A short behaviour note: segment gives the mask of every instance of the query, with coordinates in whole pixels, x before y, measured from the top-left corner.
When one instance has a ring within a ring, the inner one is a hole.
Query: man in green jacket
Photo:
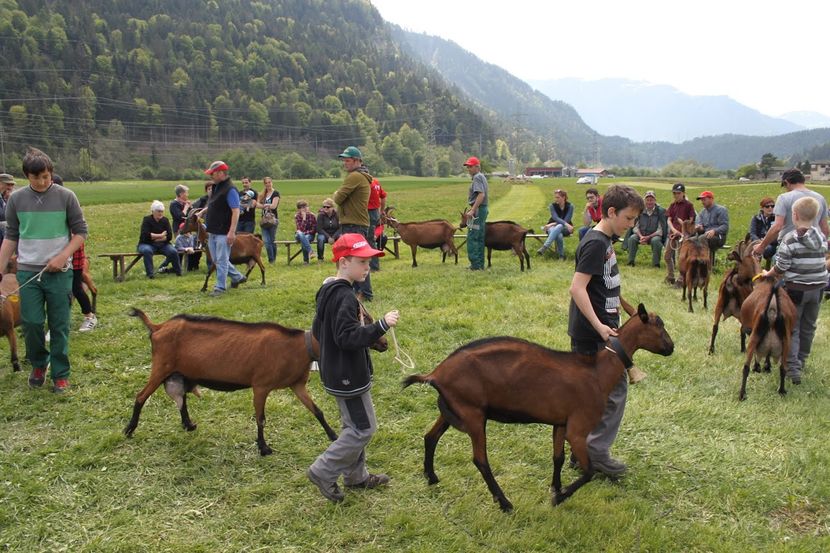
[[[370,223],[368,211],[368,205],[373,177],[363,163],[361,152],[356,146],[348,146],[338,157],[342,159],[347,174],[341,187],[334,193],[333,198],[339,207],[338,211],[342,234],[355,233],[366,237],[368,243],[372,243],[374,229],[370,229]],[[354,288],[359,300],[371,301],[373,297],[370,275],[362,282],[354,281]]]

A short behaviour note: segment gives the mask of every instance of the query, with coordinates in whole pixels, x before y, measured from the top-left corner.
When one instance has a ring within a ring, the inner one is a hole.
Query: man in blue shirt
[[[230,262],[230,252],[235,239],[240,210],[240,199],[238,191],[232,184],[228,174],[229,168],[227,164],[222,161],[214,161],[205,172],[212,180],[214,184],[212,193],[208,201],[206,222],[208,235],[208,245],[212,260],[216,267],[217,280],[211,296],[218,297],[225,293],[227,277],[231,277],[231,287],[235,288],[241,283],[247,280]]]
[[[727,209],[723,206],[715,204],[713,192],[707,190],[703,192],[696,198],[702,202],[703,208],[697,214],[695,221],[695,230],[707,239],[710,251],[710,258],[713,263],[714,259],[714,252],[725,244],[729,228],[729,217]]]

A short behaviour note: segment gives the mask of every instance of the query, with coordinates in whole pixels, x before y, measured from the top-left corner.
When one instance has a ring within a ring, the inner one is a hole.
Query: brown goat
[[[458,253],[454,243],[454,235],[456,228],[446,220],[438,219],[420,222],[401,223],[389,215],[394,208],[388,206],[382,215],[381,223],[390,225],[400,236],[402,241],[410,246],[412,254],[412,267],[417,267],[416,255],[418,247],[430,249],[441,248],[442,252],[442,263],[446,260],[447,252],[455,255],[455,263],[458,264]]]
[[[150,332],[152,348],[152,366],[149,380],[136,397],[132,417],[124,430],[126,436],[131,436],[136,428],[143,405],[161,384],[178,405],[183,427],[190,432],[196,428],[187,411],[186,392],[198,393],[197,385],[221,391],[233,391],[252,387],[257,431],[257,445],[261,455],[271,454],[272,450],[264,440],[265,406],[267,397],[272,390],[289,387],[303,404],[317,419],[332,441],[338,436],[327,423],[322,412],[311,399],[306,386],[311,362],[319,357],[319,345],[310,332],[281,326],[275,323],[247,323],[211,317],[178,315],[161,324],[153,324],[141,310],[133,308],[130,314],[141,319]],[[384,352],[389,345],[383,337],[372,348]],[[246,344],[229,356],[228,346],[231,342]],[[204,340],[205,335],[216,339]]]
[[[526,259],[528,269],[530,269],[530,256],[526,248],[525,241],[526,235],[531,231],[511,221],[496,221],[485,223],[485,246],[487,249],[487,257],[488,267],[491,267],[491,254],[494,249],[499,251],[512,250],[518,257],[520,261],[520,268],[523,272]],[[465,228],[467,225],[467,218],[466,213],[462,212],[461,219],[460,228]]]
[[[719,288],[718,300],[714,312],[714,320],[709,350],[709,354],[713,354],[715,349],[715,340],[718,332],[721,316],[724,321],[731,316],[740,321],[741,306],[747,297],[751,294],[753,287],[752,278],[760,272],[760,265],[758,260],[752,253],[752,249],[757,242],[752,242],[748,234],[742,241],[738,243],[728,255],[726,259],[732,261],[736,264],[725,274]],[[747,351],[745,343],[746,335],[740,328],[741,352]]]
[[[708,286],[711,273],[711,261],[708,241],[702,236],[694,236],[694,220],[686,220],[681,223],[683,237],[678,256],[679,273],[683,275],[684,283],[682,301],[685,301],[688,292],[688,311],[693,312],[692,304],[693,292],[695,301],[697,297],[697,289],[701,287],[703,294],[703,300],[704,310],[708,307],[707,303],[708,295]]]
[[[434,454],[438,441],[451,425],[470,436],[473,449],[473,462],[481,473],[491,493],[504,512],[513,509],[493,476],[486,452],[486,423],[487,419],[508,423],[540,423],[553,425],[554,461],[552,484],[554,505],[561,503],[592,478],[594,471],[589,459],[586,442],[587,437],[600,421],[609,395],[621,378],[635,351],[643,349],[666,356],[673,352],[674,345],[660,318],[647,312],[641,303],[637,311],[619,330],[618,336],[594,356],[555,351],[527,341],[511,337],[496,337],[471,342],[452,353],[428,375],[411,375],[403,381],[404,387],[417,383],[428,383],[437,390],[440,415],[425,437],[424,473],[431,485],[439,481],[434,471]],[[583,470],[583,475],[563,491],[561,484],[561,469],[564,462],[564,440],[570,443],[571,449]]]
[[[245,277],[249,276],[255,266],[259,266],[261,273],[261,285],[265,287],[265,268],[261,258],[263,243],[262,236],[258,234],[239,233],[231,247],[230,256],[230,264],[247,264],[247,270]],[[187,217],[185,224],[184,232],[197,232],[197,240],[201,243],[206,255],[208,264],[208,271],[201,291],[206,291],[210,277],[215,270],[215,266],[212,262],[207,240],[207,232],[199,221],[198,215],[194,212]]]
[[[741,319],[743,331],[750,335],[742,377],[742,382],[739,394],[739,400],[746,400],[746,386],[750,363],[754,360],[754,371],[760,372],[759,359],[766,357],[765,370],[770,371],[770,358],[775,359],[779,364],[780,379],[779,394],[786,394],[785,385],[785,362],[789,352],[791,335],[796,316],[796,308],[783,286],[783,280],[776,281],[774,275],[756,279],[753,291],[746,299],[741,308]]]
[[[17,351],[17,336],[14,328],[20,325],[20,305],[18,293],[18,284],[15,273],[9,271],[0,283],[0,334],[4,334],[7,338],[9,343],[11,364],[14,372],[21,371]],[[16,262],[13,269],[16,270]]]

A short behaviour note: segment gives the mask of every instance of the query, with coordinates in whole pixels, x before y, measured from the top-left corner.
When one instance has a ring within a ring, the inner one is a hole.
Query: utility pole
[[[5,146],[4,127],[1,121],[0,124],[0,151],[2,154],[2,164],[3,170],[6,170]]]

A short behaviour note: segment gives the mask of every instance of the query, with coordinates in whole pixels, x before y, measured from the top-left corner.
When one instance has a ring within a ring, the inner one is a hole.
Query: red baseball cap
[[[700,200],[704,198],[709,198],[713,200],[714,196],[712,192],[707,190],[700,193],[700,195],[696,199]]]
[[[478,158],[471,155],[463,165],[466,167],[473,166],[480,166],[480,162]]]
[[[209,167],[203,172],[209,176],[218,171],[229,171],[229,166],[225,162],[217,160],[211,163]]]
[[[344,257],[350,256],[366,258],[371,257],[381,257],[386,254],[382,251],[372,248],[364,236],[354,233],[344,234],[332,245],[333,258],[332,261],[335,262]]]

